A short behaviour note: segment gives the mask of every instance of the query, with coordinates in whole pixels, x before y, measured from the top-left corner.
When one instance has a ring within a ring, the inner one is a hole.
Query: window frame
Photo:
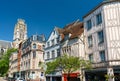
[[[88,38],[88,47],[92,47],[93,45],[93,39],[92,35],[89,35]]]
[[[102,16],[101,12],[97,14],[96,17],[96,24],[98,25],[102,23]]]
[[[103,50],[99,52],[100,57],[100,61],[103,62],[105,62],[106,61],[105,50]]]
[[[93,54],[89,54],[89,59],[93,64],[94,60]]]
[[[55,42],[53,38],[51,41],[51,46],[55,45]]]
[[[50,59],[50,52],[47,52],[47,59]]]
[[[52,58],[55,58],[55,50],[52,50]]]
[[[91,28],[92,30],[92,22],[90,18],[87,22],[87,30],[88,32]]]
[[[98,44],[104,43],[104,33],[102,29],[101,31],[100,31],[97,33],[98,37]]]
[[[60,55],[60,49],[57,49],[57,57],[61,56]]]
[[[37,46],[34,42],[33,47],[35,50],[37,47]]]
[[[50,42],[47,42],[47,47],[50,47]]]

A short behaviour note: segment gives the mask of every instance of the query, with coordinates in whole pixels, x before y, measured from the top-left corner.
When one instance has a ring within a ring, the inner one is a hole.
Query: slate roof
[[[0,40],[0,48],[12,48],[12,42],[3,40]]]

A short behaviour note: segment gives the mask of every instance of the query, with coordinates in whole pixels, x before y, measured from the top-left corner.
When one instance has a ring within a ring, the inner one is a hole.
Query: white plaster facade
[[[53,60],[57,57],[58,57],[59,54],[57,54],[57,50],[60,49],[59,39],[59,35],[58,28],[55,27],[53,31],[51,33],[47,41],[46,40],[45,49],[45,53],[44,58],[46,62]],[[54,49],[54,56],[52,56],[52,52]],[[49,56],[48,54],[49,51]],[[52,41],[53,41],[53,42],[52,43]],[[60,52],[59,51],[59,53],[60,53]]]
[[[54,59],[60,56],[60,43],[59,38],[60,34],[59,30],[62,30],[59,28],[55,27],[48,38],[47,42],[46,40],[45,48],[45,52],[44,59],[46,63],[51,61],[56,60]],[[61,75],[62,77],[61,72],[56,72],[53,74],[46,75],[46,81],[51,81],[56,80],[54,81],[58,80],[56,81],[61,81]]]

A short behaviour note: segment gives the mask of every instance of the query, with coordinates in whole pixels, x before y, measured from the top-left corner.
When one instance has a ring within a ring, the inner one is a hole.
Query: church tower
[[[21,19],[18,19],[16,26],[15,24],[14,33],[13,42],[13,46],[14,48],[18,48],[18,47],[20,43],[21,42],[27,39],[27,25],[25,24],[25,20]]]

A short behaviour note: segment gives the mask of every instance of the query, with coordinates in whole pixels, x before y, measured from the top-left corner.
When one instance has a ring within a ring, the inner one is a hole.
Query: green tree
[[[46,73],[48,74],[52,73],[57,70],[60,70],[61,69],[63,73],[66,73],[67,75],[67,80],[70,81],[70,74],[80,69],[87,68],[85,69],[90,69],[91,67],[91,62],[78,57],[70,56],[69,56],[66,54],[64,54],[64,55],[58,58],[51,62],[48,62],[47,64],[47,68]]]
[[[11,48],[12,49],[8,49],[3,55],[0,61],[0,76],[3,76],[8,72],[9,68],[9,60],[10,56],[13,52],[17,51],[17,49]]]

